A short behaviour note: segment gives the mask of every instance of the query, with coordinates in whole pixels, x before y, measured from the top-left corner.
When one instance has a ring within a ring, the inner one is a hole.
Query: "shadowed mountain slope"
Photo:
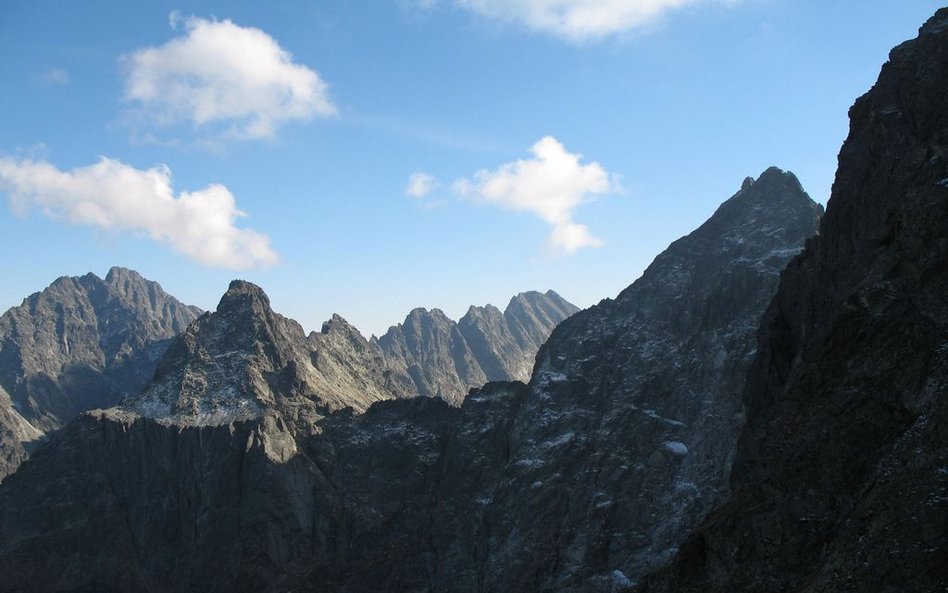
[[[711,514],[668,569],[650,577],[638,590],[650,592],[792,591],[802,593],[850,591],[942,593],[948,584],[948,226],[948,9],[942,9],[920,29],[918,38],[894,48],[874,87],[852,106],[850,133],[839,154],[839,168],[820,234],[788,268],[761,327],[759,352],[748,377],[744,398],[749,415],[731,477],[733,498]]]
[[[326,359],[347,370],[346,358],[320,352],[320,335],[365,347],[335,318],[323,334],[306,337],[296,324],[272,312],[261,289],[236,280],[214,312],[203,316],[173,342],[145,393],[120,408],[84,414],[56,435],[0,487],[0,590],[89,589],[135,591],[410,591],[610,590],[671,557],[675,547],[726,493],[726,477],[742,417],[740,390],[754,347],[754,327],[777,285],[779,271],[816,228],[820,212],[792,175],[772,168],[745,185],[698,230],[670,246],[629,290],[563,322],[542,348],[530,383],[491,383],[469,395],[457,409],[434,397],[364,402],[365,412],[358,415],[331,391],[350,375],[319,368]]]

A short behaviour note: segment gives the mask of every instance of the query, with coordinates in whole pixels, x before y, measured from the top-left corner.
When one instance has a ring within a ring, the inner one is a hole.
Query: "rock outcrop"
[[[792,591],[802,593],[853,591],[935,593],[948,588],[948,253],[948,9],[942,8],[921,28],[918,38],[894,48],[874,87],[852,106],[850,133],[839,154],[839,167],[820,235],[787,269],[761,328],[758,355],[749,374],[744,395],[748,418],[731,477],[733,498],[711,514],[668,569],[650,577],[638,590],[646,592]]]
[[[125,396],[138,392],[149,382],[170,338],[184,330],[201,311],[181,303],[163,291],[158,284],[145,279],[132,270],[111,268],[104,280],[90,273],[83,277],[61,277],[43,291],[32,295],[0,316],[0,478],[14,470],[26,455],[28,446],[48,431],[59,428],[82,411],[113,406]]]
[[[512,298],[504,312],[491,305],[480,307],[472,306],[459,322],[452,321],[439,309],[428,310],[421,308],[411,311],[403,323],[392,327],[375,342],[389,367],[412,378],[419,396],[438,397],[458,406],[469,391],[490,381],[529,380],[537,351],[556,326],[579,309],[551,290],[545,293],[533,292],[522,293]]]
[[[194,589],[209,591],[439,591],[612,590],[672,557],[676,546],[727,493],[726,477],[742,416],[740,391],[754,348],[754,327],[777,286],[779,271],[816,229],[820,212],[792,175],[772,168],[749,182],[698,230],[673,244],[627,291],[561,323],[542,348],[530,382],[491,383],[471,393],[458,409],[437,398],[366,399],[362,415],[327,389],[345,382],[326,369],[349,369],[345,356],[318,351],[319,340],[372,350],[338,318],[319,335],[305,338],[298,326],[271,311],[263,292],[248,283],[234,282],[216,310],[196,321],[169,349],[144,395],[116,409],[86,413],[57,434],[0,487],[0,591],[80,590],[167,591]],[[362,380],[384,382],[384,364],[380,374],[357,373]]]
[[[414,396],[410,379],[391,373],[357,330],[337,315],[324,325],[321,332],[307,335],[298,323],[274,312],[264,291],[250,282],[235,280],[222,297],[215,312],[204,315],[173,341],[157,369],[154,380],[142,395],[124,404],[123,408],[142,416],[188,425],[215,425],[262,417],[265,410],[277,412],[285,419],[309,431],[317,418],[348,407],[361,414],[374,402],[387,399]]]

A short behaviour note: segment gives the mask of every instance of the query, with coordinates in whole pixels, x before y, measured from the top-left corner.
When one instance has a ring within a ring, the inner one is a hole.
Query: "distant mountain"
[[[938,593],[948,590],[948,103],[948,9],[941,9],[920,30],[918,38],[894,48],[874,87],[852,106],[850,133],[839,154],[839,167],[819,237],[788,267],[761,326],[758,355],[749,373],[744,396],[748,416],[731,476],[733,497],[713,512],[682,548],[672,566],[646,580],[638,590],[650,593],[692,593],[712,591],[787,591],[813,593],[852,591]]]
[[[533,292],[522,293],[512,298],[503,313],[494,306],[471,307],[457,324],[438,309],[427,310],[421,308],[411,311],[403,323],[392,327],[375,342],[389,367],[411,377],[420,396],[439,397],[458,406],[470,390],[489,381],[528,380],[539,348],[556,326],[579,309],[551,290],[545,293]]]
[[[157,369],[154,380],[141,396],[126,403],[123,407],[145,417],[172,420],[181,424],[214,425],[261,417],[265,411],[277,411],[287,420],[307,430],[321,417],[347,407],[361,413],[371,404],[385,399],[414,396],[412,381],[389,371],[361,334],[338,315],[324,325],[321,332],[306,335],[298,323],[272,311],[267,295],[257,286],[243,281],[233,281],[215,311],[204,315],[173,341]]]
[[[245,282],[233,282],[215,312],[204,315],[172,343],[144,395],[117,408],[85,414],[58,433],[0,487],[0,571],[9,587],[24,591],[90,587],[128,591],[407,591],[608,590],[669,559],[680,541],[727,492],[726,476],[741,423],[740,388],[754,349],[754,329],[777,284],[779,271],[815,230],[821,209],[808,198],[792,175],[773,169],[750,181],[694,233],[676,242],[625,292],[561,323],[540,351],[530,383],[490,383],[466,397],[459,408],[430,397],[385,400],[393,386],[414,391],[418,383],[380,363],[368,374],[360,362],[373,347],[335,318],[324,331],[333,347],[272,312],[262,290]],[[441,376],[428,374],[429,386],[446,377],[459,381],[458,360],[476,362],[483,375],[517,367],[523,357],[490,357],[440,314],[418,311],[395,333],[407,352],[435,352],[431,358],[452,361]],[[525,319],[548,320],[565,310],[552,294],[515,298],[506,315],[475,309],[463,323],[502,345],[530,335]],[[364,398],[353,405],[344,396],[359,377]]]
[[[202,311],[179,303],[157,284],[128,269],[112,268],[104,280],[91,273],[81,277],[64,277],[0,316],[0,479],[11,472],[26,458],[30,445],[85,410],[113,407],[126,396],[141,392],[158,369],[160,375],[136,410],[144,414],[192,417],[196,423],[215,415],[225,422],[259,410],[258,405],[273,405],[288,386],[315,418],[348,406],[360,413],[377,400],[439,394],[457,404],[471,388],[495,378],[527,378],[540,342],[560,320],[577,309],[553,293],[525,293],[513,298],[504,315],[492,307],[472,308],[460,326],[437,311],[414,310],[404,325],[392,328],[381,341],[369,341],[337,314],[319,332],[306,336],[297,323],[274,313],[259,287],[236,281],[222,300],[218,313],[187,329]],[[188,331],[159,369],[158,363],[174,336]],[[380,344],[395,344],[400,338],[405,355],[384,354]],[[259,356],[248,362],[246,353],[260,348]],[[227,401],[230,393],[241,394],[235,401]],[[248,407],[238,411],[237,399]],[[227,358],[243,348],[244,355]],[[278,379],[271,373],[285,373]]]
[[[0,316],[0,479],[14,469],[26,455],[26,447],[48,431],[59,428],[82,411],[114,406],[126,395],[137,393],[149,382],[170,338],[184,330],[201,311],[181,303],[163,291],[158,284],[145,279],[132,270],[111,268],[104,280],[90,273],[83,277],[61,277],[43,291],[32,295]]]

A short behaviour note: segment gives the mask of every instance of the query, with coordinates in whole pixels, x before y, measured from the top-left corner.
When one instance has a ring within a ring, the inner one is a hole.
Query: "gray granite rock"
[[[541,350],[530,382],[490,383],[470,394],[458,409],[437,398],[390,399],[384,391],[385,365],[372,374],[344,353],[373,353],[373,348],[337,317],[318,335],[305,337],[297,324],[274,313],[259,287],[234,281],[215,312],[203,315],[172,343],[145,394],[117,408],[85,414],[57,434],[0,487],[0,571],[9,590],[238,591],[450,591],[611,590],[670,558],[679,542],[727,492],[726,477],[742,417],[740,390],[753,350],[756,321],[776,288],[779,270],[815,229],[820,211],[791,175],[772,168],[733,196],[698,230],[670,246],[629,290],[561,323]],[[363,400],[354,405],[346,395],[354,376],[366,383]],[[531,332],[508,325],[510,340],[525,340]],[[426,316],[418,314],[417,336],[426,336]],[[541,319],[542,306],[529,315]]]
[[[415,384],[418,395],[441,398],[454,405],[459,405],[470,390],[490,381],[528,380],[539,348],[558,324],[579,309],[551,290],[544,293],[532,291],[514,296],[503,313],[491,304],[481,307],[472,306],[458,323],[450,319],[439,309],[428,310],[420,308],[411,311],[403,323],[390,328],[376,343],[389,367],[410,377]]]
[[[201,311],[181,303],[163,291],[158,284],[145,279],[133,271],[117,267],[111,269],[103,280],[92,274],[79,277],[61,277],[43,291],[32,295],[0,316],[0,478],[14,470],[26,455],[27,449],[48,431],[59,428],[82,411],[113,406],[126,396],[137,393],[149,382],[170,338],[183,330]]]
[[[706,519],[669,568],[650,577],[639,587],[642,592],[777,591],[816,593],[852,591],[936,593],[948,590],[948,255],[948,10],[942,8],[921,28],[918,38],[894,48],[874,87],[852,106],[850,133],[839,154],[839,168],[820,234],[788,267],[762,324],[757,357],[749,373],[744,397],[748,418],[731,475],[733,497]]]

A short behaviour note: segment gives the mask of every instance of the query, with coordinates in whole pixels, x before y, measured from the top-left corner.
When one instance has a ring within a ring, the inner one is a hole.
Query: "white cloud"
[[[265,138],[273,136],[279,125],[290,120],[308,120],[315,116],[332,116],[337,111],[330,99],[326,83],[310,68],[293,62],[293,57],[270,36],[259,29],[239,26],[228,20],[214,21],[191,17],[183,21],[185,33],[161,46],[141,49],[123,58],[126,76],[124,98],[137,107],[143,120],[154,123],[169,124],[185,122],[234,138]],[[168,19],[174,30],[183,23],[179,14],[173,12]]]
[[[517,23],[534,30],[549,33],[575,41],[602,37],[641,27],[652,22],[670,10],[700,2],[731,3],[735,0],[455,0],[457,5],[490,18]]]
[[[136,169],[119,161],[102,157],[96,164],[63,172],[44,160],[0,158],[0,188],[9,194],[13,209],[22,215],[34,207],[52,219],[114,231],[129,231],[141,233],[204,265],[238,270],[270,266],[278,262],[278,255],[271,247],[267,236],[252,230],[235,227],[236,219],[247,215],[237,209],[234,197],[226,187],[215,184],[198,191],[173,194],[170,170],[164,165],[145,170]]]
[[[504,164],[494,171],[482,170],[475,173],[472,180],[462,179],[455,182],[453,187],[459,194],[509,210],[532,213],[553,227],[547,244],[554,252],[571,253],[581,248],[602,246],[602,242],[591,234],[587,226],[573,222],[573,210],[582,203],[591,200],[595,196],[617,189],[617,184],[599,163],[580,164],[583,155],[567,152],[564,146],[553,137],[547,135],[530,148],[535,158]]]
[[[71,79],[67,71],[59,68],[52,68],[40,74],[39,79],[42,83],[53,86],[65,86],[70,83]]]
[[[436,179],[431,175],[420,171],[416,171],[410,175],[408,183],[404,192],[409,196],[415,198],[421,198],[426,196],[439,185]]]

